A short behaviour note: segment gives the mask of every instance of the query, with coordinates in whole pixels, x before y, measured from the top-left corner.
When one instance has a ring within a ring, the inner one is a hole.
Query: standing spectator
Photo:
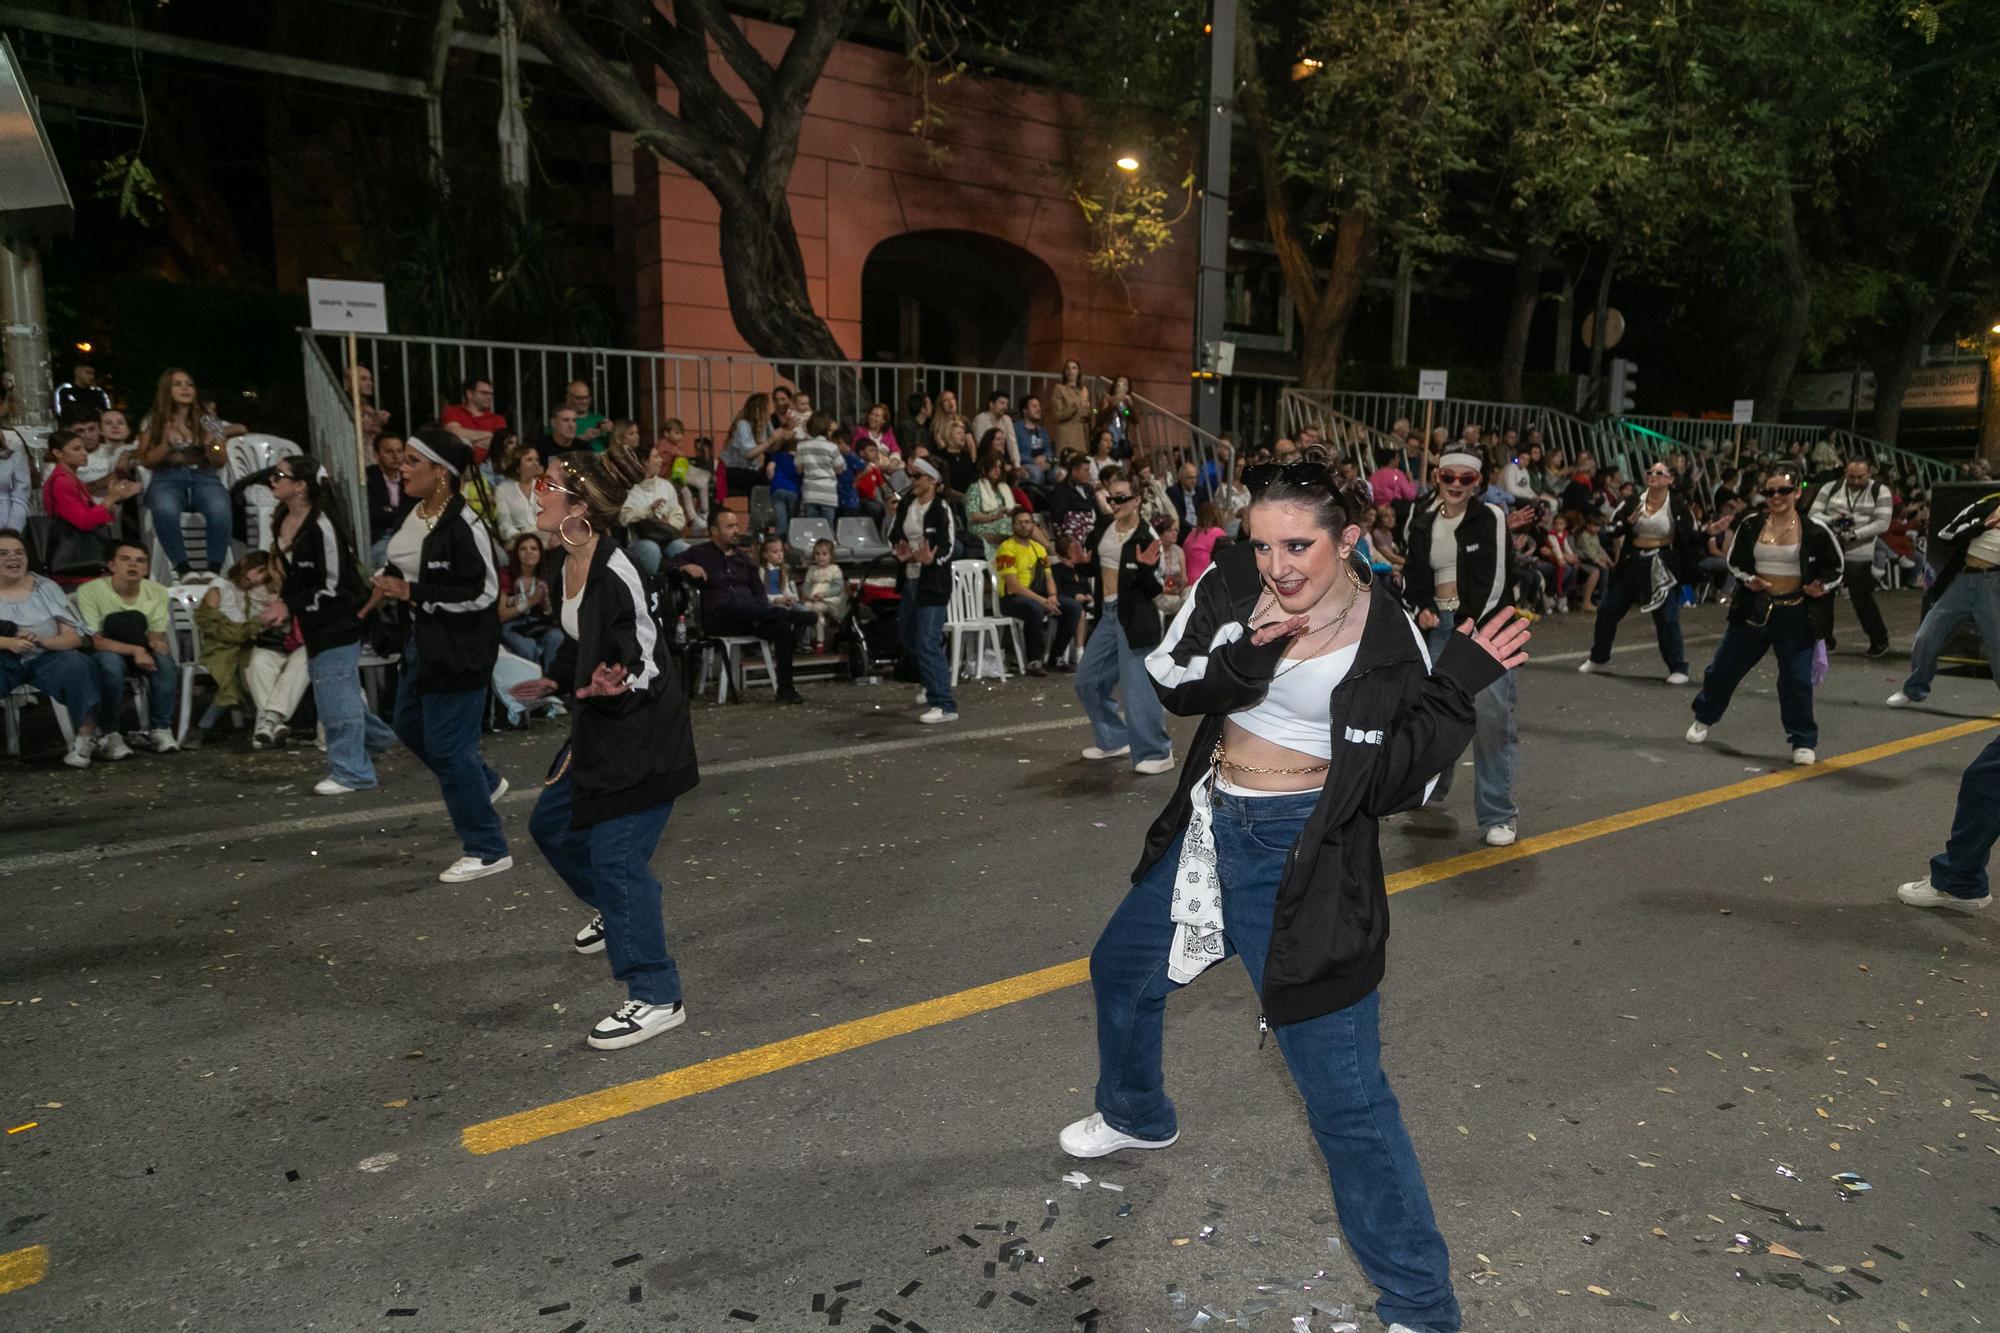
[[[116,514],[114,505],[139,492],[138,481],[114,481],[107,490],[104,504],[92,500],[78,473],[88,460],[82,439],[69,431],[57,430],[50,435],[47,461],[50,465],[43,492],[43,512],[71,532],[94,538],[101,543],[115,535]],[[57,573],[56,581],[66,587],[76,587],[96,573]]]
[[[1218,505],[1212,500],[1200,506],[1193,526],[1187,533],[1182,544],[1186,559],[1186,577],[1190,586],[1199,578],[1213,560],[1217,544],[1227,540],[1224,524],[1224,517]]]
[[[507,418],[494,411],[494,390],[489,378],[475,376],[465,380],[461,386],[462,397],[459,403],[445,406],[441,425],[470,449],[475,463],[483,464],[493,450],[495,433],[507,428]]]
[[[132,752],[118,729],[126,679],[134,673],[146,682],[150,746],[158,754],[180,749],[173,730],[178,701],[179,668],[170,639],[170,603],[165,586],[147,578],[151,557],[136,543],[118,542],[113,549],[110,575],[84,584],[77,592],[77,607],[85,630],[91,635],[98,690],[99,753],[112,761],[130,757]]]
[[[1020,466],[1026,470],[1029,480],[1039,486],[1048,482],[1052,455],[1051,438],[1043,423],[1043,410],[1040,397],[1030,394],[1021,403],[1021,419],[1014,424],[1015,454]]]
[[[1009,411],[1011,400],[1009,394],[1003,390],[997,390],[989,395],[984,409],[975,416],[970,426],[970,437],[978,442],[982,453],[988,448],[989,432],[997,429],[1004,434],[995,442],[1003,449],[1010,468],[1020,466],[1024,462],[1016,437],[1016,424]]]
[[[552,670],[563,641],[562,629],[556,622],[555,598],[549,579],[543,576],[544,548],[539,529],[532,528],[510,541],[508,567],[502,571],[499,609],[502,642],[508,650],[540,666],[545,675]]]
[[[626,491],[620,517],[631,539],[627,554],[649,579],[656,575],[664,558],[678,555],[688,547],[682,535],[688,523],[678,489],[662,475],[663,457],[654,450],[645,461],[642,479]]]
[[[71,381],[56,386],[54,393],[54,410],[58,420],[69,419],[73,414],[87,416],[94,421],[103,412],[111,410],[112,402],[109,393],[96,382],[95,367],[87,363],[78,362],[73,365]]]
[[[1888,628],[1875,602],[1874,551],[1877,539],[1888,531],[1894,515],[1894,498],[1889,487],[1873,478],[1871,462],[1860,456],[1847,460],[1843,484],[1821,486],[1809,509],[1810,516],[1827,524],[1841,541],[1845,563],[1844,586],[1848,591],[1856,617],[1868,639],[1865,657],[1882,658],[1891,650]],[[1829,639],[1828,650],[1836,645]]]
[[[591,388],[584,380],[573,380],[566,387],[565,406],[576,415],[576,443],[600,453],[604,451],[610,439],[613,424],[601,413],[593,409]]]
[[[899,642],[905,655],[917,665],[928,707],[916,721],[928,725],[957,721],[959,714],[943,646],[944,625],[950,601],[953,579],[951,564],[959,539],[956,515],[941,492],[942,476],[928,459],[916,458],[908,464],[912,487],[901,499],[886,536],[896,559],[903,563],[903,580],[898,611]]]
[[[824,653],[829,637],[829,626],[838,629],[848,610],[847,578],[835,560],[836,549],[832,540],[821,538],[814,543],[811,562],[800,590],[800,603],[814,614],[813,646],[816,653]]]
[[[1064,362],[1059,380],[1051,389],[1049,407],[1053,448],[1056,458],[1088,452],[1091,438],[1091,408],[1089,392],[1083,381],[1082,372],[1078,361],[1071,359]]]
[[[1107,431],[1112,435],[1114,456],[1122,460],[1131,457],[1136,441],[1136,406],[1132,398],[1130,379],[1123,375],[1115,377],[1097,412],[1095,426],[1098,431]]]
[[[566,405],[557,409],[550,417],[548,432],[534,446],[538,452],[545,472],[558,455],[578,447],[577,428],[577,413]]]
[[[1059,640],[1051,645],[1054,669],[1067,672],[1076,670],[1069,656],[1073,649],[1077,661],[1085,648],[1090,619],[1096,612],[1095,564],[1082,540],[1057,536],[1058,559],[1052,569],[1059,606],[1076,608],[1076,628],[1073,637],[1066,642]]]
[[[63,760],[72,768],[87,768],[98,748],[96,674],[84,651],[80,620],[58,585],[29,572],[25,542],[19,530],[0,528],[0,699],[24,684],[34,686],[63,707],[71,719],[74,738]]]
[[[35,482],[33,462],[23,437],[16,430],[0,428],[0,529],[17,532],[24,529],[28,515]]]
[[[329,772],[314,788],[316,795],[339,796],[378,785],[371,756],[392,749],[398,736],[370,710],[363,694],[358,669],[368,588],[322,467],[305,454],[279,460],[270,484],[282,510],[273,534],[283,577],[282,602],[261,613],[267,625],[295,620],[307,657],[307,673],[325,743]],[[414,504],[389,542],[390,558],[414,569],[421,563],[421,537],[429,531]],[[470,450],[441,430],[431,434],[470,464]],[[409,682],[418,665],[405,657],[403,681]],[[411,464],[408,454],[404,462],[406,491]],[[435,491],[419,484],[426,496]]]
[[[1082,610],[1074,600],[1066,605],[1059,599],[1046,547],[1036,540],[1033,515],[1024,509],[1016,509],[1011,516],[1011,535],[998,546],[993,563],[1000,585],[1000,613],[1023,622],[1028,675],[1046,675],[1045,660],[1051,655],[1047,626],[1052,619],[1058,623],[1053,645],[1059,651],[1073,641]]]
[[[799,629],[811,620],[810,612],[771,605],[756,563],[739,544],[743,534],[743,518],[733,510],[720,510],[711,518],[709,543],[693,546],[674,562],[674,567],[701,583],[701,615],[704,632],[713,637],[746,636],[762,639],[771,646],[777,681],[777,703],[803,704],[793,682],[793,661]]]
[[[1177,472],[1175,484],[1167,489],[1168,505],[1182,531],[1191,533],[1198,525],[1200,510],[1213,499],[1212,489],[1200,479],[1200,471],[1193,462],[1181,464]]]
[[[756,486],[763,484],[765,458],[772,447],[771,398],[768,394],[754,393],[748,396],[740,413],[732,423],[722,456],[727,494],[747,499]]]
[[[142,423],[138,462],[152,473],[144,495],[154,523],[155,535],[178,577],[191,569],[181,529],[182,513],[199,513],[204,521],[207,568],[218,576],[226,564],[232,535],[233,513],[230,496],[219,475],[225,459],[223,438],[205,428],[200,417],[198,390],[188,372],[172,367],[160,376],[152,409]]]
[[[793,451],[800,476],[802,512],[808,517],[824,520],[831,527],[838,520],[840,479],[845,469],[845,461],[839,447],[827,437],[834,427],[833,419],[822,413],[814,413],[805,424],[805,436]]]
[[[1165,728],[1163,707],[1145,669],[1145,657],[1162,639],[1163,625],[1154,601],[1162,589],[1157,573],[1163,544],[1139,518],[1139,495],[1127,477],[1114,466],[1105,473],[1105,493],[1112,512],[1099,523],[1086,547],[1095,553],[1104,611],[1087,643],[1077,671],[1076,692],[1093,727],[1094,744],[1083,749],[1083,758],[1096,761],[1135,755],[1133,770],[1146,775],[1164,774],[1174,768],[1173,746]],[[1112,696],[1122,692],[1123,714]]]
[[[416,502],[403,494],[401,472],[405,444],[400,436],[385,433],[376,438],[374,450],[375,461],[368,469],[365,478],[369,510],[370,559],[373,566],[381,565],[389,538]]]
[[[786,435],[774,438],[772,450],[766,456],[764,468],[773,514],[773,529],[781,539],[788,536],[791,518],[800,511],[803,482],[798,466],[795,439]]]
[[[538,481],[545,473],[542,454],[535,449],[524,447],[517,442],[500,459],[501,481],[496,490],[495,521],[501,543],[510,544],[523,535],[535,531],[538,508],[535,494]]]
[[[1092,437],[1090,460],[1093,485],[1103,485],[1103,476],[1117,465],[1116,442],[1109,428],[1097,430]]]

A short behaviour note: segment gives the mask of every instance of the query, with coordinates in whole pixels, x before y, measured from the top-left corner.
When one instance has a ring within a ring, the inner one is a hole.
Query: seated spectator
[[[1031,394],[1022,400],[1020,419],[1014,423],[1015,453],[1019,466],[1024,469],[1030,482],[1037,486],[1045,485],[1050,477],[1052,458],[1051,439],[1043,421],[1042,405],[1039,397]]]
[[[267,550],[247,552],[204,596],[193,614],[201,642],[200,666],[213,682],[216,690],[208,706],[183,739],[183,748],[199,749],[227,711],[241,706],[246,693],[254,710],[251,745],[254,750],[283,747],[288,737],[288,725],[310,685],[308,658],[302,636],[287,614],[281,625],[266,624],[265,610],[281,600],[274,585],[275,559]]]
[[[880,463],[883,446],[878,441],[871,439],[862,442],[856,453],[862,465],[850,475],[859,513],[879,525],[886,515],[885,491],[889,484]]]
[[[215,398],[205,395],[201,401],[201,422],[205,432],[212,436],[225,441],[243,436],[249,432],[246,424],[229,421],[221,417]]]
[[[675,459],[693,459],[695,451],[693,443],[688,436],[683,422],[678,418],[669,418],[662,426],[654,448],[661,454],[669,469]]]
[[[769,603],[774,606],[785,607],[797,606],[800,600],[790,561],[789,551],[785,542],[777,537],[768,537],[757,547],[757,568],[760,581]]]
[[[1077,538],[1058,537],[1059,557],[1052,570],[1058,601],[1073,603],[1079,611],[1076,633],[1068,644],[1059,637],[1051,646],[1051,653],[1058,665],[1056,670],[1073,671],[1075,662],[1067,654],[1073,648],[1079,661],[1087,640],[1090,621],[1097,613],[1096,566],[1085,542]]]
[[[685,538],[691,540],[706,536],[715,479],[712,467],[712,441],[704,436],[695,440],[696,458],[677,481],[678,496],[686,517]]]
[[[1023,622],[1028,675],[1045,676],[1050,658],[1063,659],[1068,646],[1076,640],[1083,610],[1077,600],[1060,598],[1047,547],[1038,539],[1033,516],[1026,510],[1016,509],[1010,517],[1011,535],[998,544],[993,563],[1000,587],[999,613]],[[1056,633],[1051,637],[1046,630],[1051,619],[1057,623]]]
[[[799,593],[802,605],[814,614],[813,645],[815,653],[824,653],[829,638],[828,627],[838,628],[845,618],[848,607],[847,577],[834,560],[836,549],[832,540],[820,539],[814,543],[811,565],[807,569]]]
[[[1095,464],[1087,455],[1073,454],[1064,459],[1060,471],[1067,470],[1067,479],[1050,486],[1048,497],[1048,512],[1059,544],[1068,539],[1085,540],[1094,530],[1101,514],[1108,513],[1108,504],[1103,500],[1102,489],[1096,482]]]
[[[689,545],[682,535],[688,525],[679,490],[661,474],[666,458],[656,450],[645,454],[645,477],[627,492],[620,518],[630,536],[626,551],[648,580],[657,574],[664,558],[679,555]]]
[[[510,544],[522,534],[535,532],[537,509],[535,499],[536,486],[545,473],[544,459],[537,450],[515,443],[499,461],[502,479],[495,489],[495,522],[502,544]]]
[[[995,446],[1002,450],[1010,467],[1020,466],[1023,461],[1016,435],[1016,424],[1010,413],[1010,396],[1005,390],[997,390],[988,396],[985,408],[972,419],[969,432],[982,455]],[[997,437],[990,435],[995,431],[1001,432]]]
[[[748,499],[756,486],[764,483],[765,458],[773,448],[772,397],[763,393],[752,393],[746,400],[740,413],[731,425],[721,458],[726,484],[725,494]]]
[[[583,380],[573,380],[567,385],[564,408],[574,414],[576,447],[588,448],[594,452],[603,453],[609,445],[614,424],[602,413],[593,409],[592,388]]]
[[[1414,501],[1417,495],[1416,483],[1392,455],[1384,465],[1369,475],[1368,482],[1373,500],[1379,506],[1387,506]]]
[[[26,546],[20,530],[0,527],[0,698],[27,683],[65,708],[75,735],[63,762],[74,768],[87,768],[98,750],[96,677],[85,651],[80,619],[58,584],[29,572]]]
[[[1219,544],[1227,545],[1228,537],[1224,525],[1224,516],[1219,505],[1212,499],[1199,507],[1194,525],[1185,535],[1182,546],[1186,559],[1186,576],[1190,587],[1207,569]]]
[[[58,538],[49,557],[56,562],[56,581],[66,587],[77,587],[100,573],[107,540],[115,537],[117,520],[116,505],[140,492],[138,480],[114,480],[105,491],[104,503],[93,500],[78,474],[89,458],[81,436],[59,429],[50,435],[47,459],[49,467],[43,490],[43,512],[57,524]],[[91,552],[82,549],[93,541],[97,544]]]
[[[831,528],[838,518],[840,499],[840,479],[846,469],[840,448],[828,437],[836,425],[830,416],[816,412],[807,421],[803,429],[803,437],[792,450],[800,478],[800,502],[805,516],[825,521]]]
[[[947,491],[954,496],[962,496],[979,478],[978,458],[966,422],[956,415],[941,415],[934,421],[933,436],[938,442],[938,451],[932,454],[931,461],[941,472]],[[949,399],[949,391],[942,397]]]
[[[179,667],[170,640],[170,600],[165,586],[149,579],[150,556],[138,543],[118,542],[113,549],[110,575],[87,582],[77,591],[77,606],[85,631],[91,635],[98,696],[99,755],[111,760],[128,759],[132,753],[118,727],[126,680],[132,676],[146,681],[150,746],[158,754],[179,750],[173,729],[178,702]]]
[[[1184,532],[1192,532],[1199,524],[1199,514],[1202,507],[1208,504],[1213,497],[1212,489],[1200,479],[1200,469],[1192,462],[1182,463],[1177,472],[1175,484],[1165,491],[1169,509]]]
[[[965,518],[970,531],[981,541],[985,558],[992,561],[1000,544],[1009,538],[1014,526],[1010,514],[1019,506],[1004,478],[1007,465],[1005,455],[996,448],[991,448],[981,456],[977,478],[968,489],[965,498]]]
[[[1557,610],[1567,612],[1578,591],[1577,584],[1588,576],[1570,538],[1566,519],[1557,513],[1550,519],[1540,552],[1545,577],[1554,585]],[[1584,600],[1587,604],[1589,589],[1584,589]]]
[[[366,481],[369,515],[370,558],[375,568],[384,562],[387,542],[417,502],[403,493],[401,471],[405,443],[399,436],[384,433],[376,438],[374,449],[374,461],[367,470]]]
[[[1377,518],[1378,508],[1369,507],[1356,516],[1355,522],[1362,534],[1355,548],[1356,555],[1367,563],[1373,577],[1394,576],[1395,566],[1376,546]]]
[[[0,529],[19,532],[25,528],[36,483],[34,461],[23,436],[12,430],[0,430]]]
[[[112,403],[108,391],[96,382],[95,367],[87,363],[79,362],[73,364],[71,381],[55,386],[53,408],[59,421],[77,413],[87,414],[93,421],[102,413],[111,409]]]
[[[483,464],[494,451],[494,435],[507,427],[506,417],[494,411],[494,393],[492,383],[485,377],[473,376],[462,383],[461,402],[444,407],[441,426],[471,448],[475,463]]]
[[[1151,525],[1160,538],[1162,550],[1155,572],[1163,589],[1154,601],[1164,624],[1178,613],[1190,584],[1187,570],[1185,553],[1180,545],[1180,529],[1172,513],[1160,515],[1151,520]]]
[[[858,452],[865,443],[874,442],[884,454],[900,455],[901,451],[896,432],[890,425],[891,410],[886,403],[877,403],[870,406],[864,415],[862,423],[853,430],[853,442]]]
[[[1140,458],[1131,470],[1129,479],[1139,497],[1141,519],[1149,524],[1160,517],[1173,515],[1175,511],[1169,499],[1166,486],[1158,477],[1153,458]]]
[[[499,608],[502,642],[516,655],[538,664],[546,675],[552,669],[563,642],[563,631],[557,620],[556,602],[560,594],[543,571],[545,553],[540,535],[534,531],[519,534],[508,543],[508,566],[501,572]]]
[[[182,533],[181,514],[198,512],[204,520],[207,569],[217,575],[226,566],[232,537],[233,510],[230,496],[220,477],[226,458],[223,437],[200,416],[197,386],[187,372],[174,367],[161,375],[152,409],[142,422],[138,463],[152,473],[144,494],[157,538],[178,577],[191,568]]]
[[[1579,608],[1597,605],[1596,593],[1603,580],[1609,576],[1613,562],[1602,541],[1603,518],[1591,513],[1583,518],[1581,530],[1571,528],[1573,544],[1580,563],[1581,582]],[[1566,511],[1563,515],[1566,524],[1576,517]]]
[[[533,447],[538,452],[544,471],[548,468],[552,460],[564,452],[582,447],[578,439],[577,426],[577,413],[565,406],[556,410],[550,417],[548,430]]]
[[[741,635],[760,638],[771,645],[778,686],[777,701],[788,705],[805,702],[794,688],[792,670],[797,633],[811,621],[811,611],[771,604],[759,568],[739,546],[744,526],[742,516],[726,508],[712,514],[709,543],[693,546],[672,565],[701,584],[701,616],[704,633],[716,637]]]
[[[894,430],[896,448],[887,450],[888,455],[907,456],[918,446],[930,441],[930,423],[935,414],[934,402],[930,394],[918,389],[906,397],[906,418]]]

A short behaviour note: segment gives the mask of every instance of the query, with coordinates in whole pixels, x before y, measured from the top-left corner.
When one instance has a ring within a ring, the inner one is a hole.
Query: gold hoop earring
[[[566,516],[559,525],[558,532],[559,538],[566,547],[577,548],[589,541],[592,534],[588,521],[575,514]],[[573,540],[567,532],[567,524],[571,521],[585,522],[585,536]]]
[[[1358,592],[1365,592],[1372,588],[1374,580],[1372,569],[1368,578],[1364,581],[1356,572],[1354,563],[1351,559],[1342,563],[1348,579]]]

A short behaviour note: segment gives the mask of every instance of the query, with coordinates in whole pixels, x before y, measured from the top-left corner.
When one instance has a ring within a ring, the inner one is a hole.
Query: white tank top
[[[1330,697],[1351,669],[1358,653],[1358,643],[1316,657],[1281,662],[1264,698],[1253,707],[1230,714],[1230,720],[1244,730],[1264,740],[1321,760],[1331,759]]]
[[[1102,575],[1102,592],[1104,605],[1117,601],[1119,579],[1123,548],[1126,543],[1136,532],[1136,528],[1121,534],[1116,524],[1108,526],[1098,546],[1097,556]]]
[[[1439,510],[1432,529],[1430,552],[1434,586],[1458,582],[1457,553],[1457,532],[1468,510],[1455,517],[1447,517]]]
[[[1663,504],[1657,512],[1648,516],[1643,498],[1636,508],[1631,528],[1632,536],[1650,539],[1670,539],[1673,534],[1673,527],[1670,502]]]
[[[1801,545],[1797,543],[1782,545],[1759,542],[1755,546],[1754,562],[1757,573],[1765,577],[1801,577]]]
[[[2000,565],[2000,529],[1982,526],[1978,533],[1972,540],[1968,548],[1968,556],[1992,564]]]

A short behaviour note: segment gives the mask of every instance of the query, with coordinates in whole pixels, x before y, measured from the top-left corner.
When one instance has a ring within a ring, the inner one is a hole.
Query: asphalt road
[[[808,708],[701,707],[696,725],[707,778],[676,812],[658,860],[691,1020],[628,1052],[589,1052],[583,1032],[623,997],[567,937],[586,917],[527,842],[525,814],[560,732],[547,723],[488,743],[516,790],[503,804],[517,869],[463,886],[433,878],[456,854],[426,774],[404,755],[388,762],[384,791],[333,802],[311,796],[320,756],[210,750],[71,773],[46,761],[2,767],[0,1091],[10,1132],[0,1146],[0,1288],[36,1254],[46,1276],[0,1297],[0,1329],[792,1329],[841,1327],[954,1330],[1152,1329],[1329,1327],[1370,1294],[1333,1226],[1325,1173],[1275,1048],[1258,1049],[1254,996],[1233,964],[1175,998],[1167,1059],[1184,1135],[1173,1151],[1088,1162],[1078,1189],[1053,1135],[1088,1109],[1095,1072],[1089,991],[1076,985],[868,1041],[704,1063],[1083,958],[1119,895],[1167,783],[1077,758],[1089,736],[1065,677],[967,689],[957,729],[916,728],[905,687],[808,686]],[[1577,838],[1399,892],[1383,1016],[1387,1059],[1446,1234],[1469,1329],[1975,1330],[2000,1319],[2000,918],[1919,913],[1891,897],[1941,843],[1959,773],[1989,734],[1932,735],[2000,705],[1990,682],[1944,678],[1925,711],[1882,708],[1901,671],[1842,653],[1819,697],[1823,756],[1883,752],[1779,786],[1757,780],[1789,770],[1767,663],[1704,748],[1682,743],[1692,690],[1665,686],[1643,622],[1631,620],[1612,676],[1578,677],[1586,621],[1545,621],[1521,687],[1523,839],[1584,826]],[[681,1068],[719,1086],[496,1151],[469,1151],[467,1128]],[[1475,850],[1468,773],[1446,807],[1392,820],[1383,844],[1392,871]],[[1712,650],[1719,611],[1687,617],[1697,667]],[[1888,595],[1899,643],[1915,625],[1914,594]]]

